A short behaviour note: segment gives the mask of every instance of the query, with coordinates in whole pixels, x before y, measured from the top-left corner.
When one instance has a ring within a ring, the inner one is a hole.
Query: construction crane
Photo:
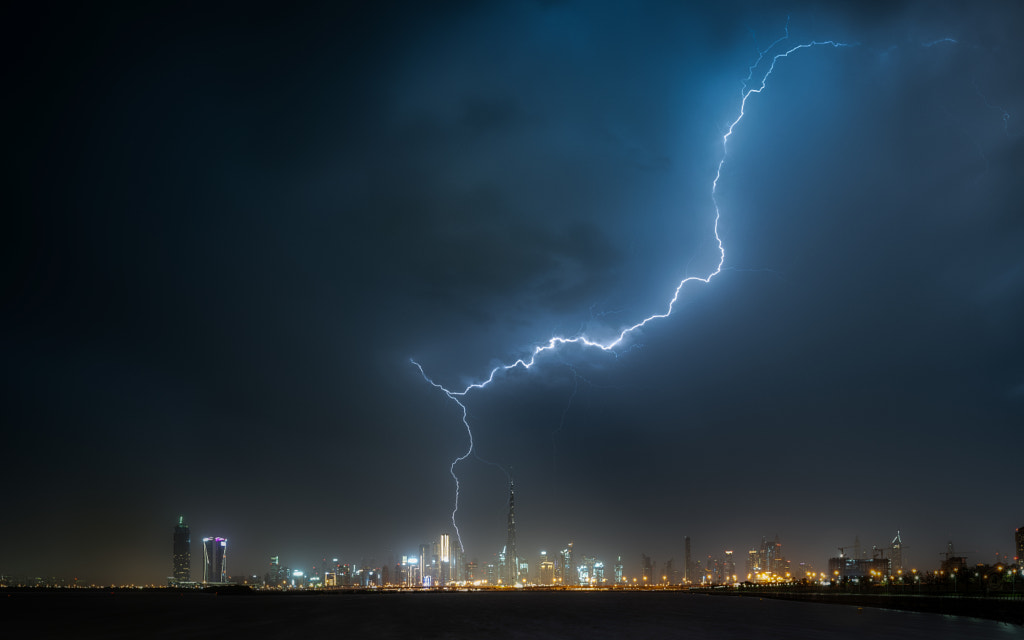
[[[853,545],[841,546],[837,547],[841,557],[847,557],[845,553],[847,549],[854,549],[854,553],[852,557],[856,559],[860,559],[859,557],[861,548],[861,544],[858,537]]]
[[[939,555],[944,556],[947,562],[948,561],[953,558],[959,558],[966,559],[968,553],[977,553],[973,551],[963,552],[955,552],[953,543],[950,540],[947,544],[947,550],[944,552],[940,552]]]
[[[967,553],[975,553],[973,552],[955,552],[953,543],[949,540],[946,552],[940,552],[939,555],[944,557],[941,567],[943,571],[955,573],[959,568],[966,568],[966,563]]]

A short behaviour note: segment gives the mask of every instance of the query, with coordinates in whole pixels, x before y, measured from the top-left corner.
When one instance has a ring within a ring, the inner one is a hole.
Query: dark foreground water
[[[0,637],[125,638],[381,638],[664,638],[709,639],[890,638],[902,640],[947,638],[976,640],[1024,638],[1024,627],[979,619],[846,606],[742,597],[720,597],[672,592],[622,592],[384,593],[326,595],[274,595],[220,596],[202,593],[92,592],[0,592]]]

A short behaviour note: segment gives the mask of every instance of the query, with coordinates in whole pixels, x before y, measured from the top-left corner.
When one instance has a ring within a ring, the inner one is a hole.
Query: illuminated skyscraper
[[[755,549],[748,550],[748,555],[746,565],[747,580],[758,581],[758,575],[764,571],[760,553]]]
[[[592,572],[592,580],[593,584],[601,584],[606,581],[604,563],[601,561],[595,559]]]
[[[891,572],[895,574],[903,570],[902,546],[902,542],[899,529],[894,539],[892,540],[890,548]]]
[[[594,574],[594,566],[596,562],[596,557],[590,556],[584,556],[581,562],[579,562],[577,567],[578,583],[581,585],[591,585],[595,583]]]
[[[174,583],[185,583],[191,581],[191,575],[190,568],[191,564],[190,545],[190,529],[188,525],[183,522],[183,516],[179,516],[179,521],[174,531],[173,540],[173,567],[172,578]]]
[[[573,548],[573,542],[570,541],[566,549],[563,549],[560,554],[561,556],[560,566],[561,572],[561,583],[566,586],[573,586],[578,584],[578,577],[576,563]]]
[[[718,582],[721,584],[730,584],[737,581],[738,577],[736,569],[736,564],[733,551],[731,550],[725,550],[725,555],[721,564],[720,576]]]
[[[419,550],[419,573],[421,586],[428,587],[432,585],[433,577],[431,573],[432,563],[432,556],[430,552],[430,545],[425,544],[421,544]]]
[[[227,539],[219,537],[209,538],[203,538],[204,550],[204,582],[209,583],[221,583],[227,581],[226,564],[226,549]]]
[[[757,573],[766,573],[778,576],[784,576],[789,570],[789,561],[786,560],[782,552],[782,546],[778,536],[776,534],[774,542],[770,542],[763,536],[759,554],[756,557]],[[751,563],[748,559],[748,573],[750,572],[750,568]],[[859,551],[859,541],[856,545]]]
[[[451,572],[452,580],[458,582],[462,582],[466,580],[465,559],[462,551],[459,546],[453,546],[451,556]]]
[[[538,576],[537,583],[541,585],[553,585],[555,578],[554,563],[548,559],[547,552],[545,551],[541,551],[540,560],[538,564]]]
[[[450,536],[447,534],[441,534],[439,539],[438,550],[439,568],[438,585],[444,585],[451,581],[451,555]]]
[[[516,539],[515,505],[514,494],[514,481],[510,480],[510,487],[507,540],[505,548],[505,564],[506,574],[503,578],[505,584],[512,585],[518,583],[519,573],[519,559],[517,554]]]
[[[1015,530],[1015,536],[1016,560],[1018,564],[1024,564],[1024,527],[1020,527]]]

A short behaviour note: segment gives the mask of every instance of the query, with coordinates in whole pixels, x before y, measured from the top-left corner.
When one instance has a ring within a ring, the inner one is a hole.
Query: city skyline
[[[812,567],[818,572],[831,565],[836,558],[867,560],[882,558],[889,562],[893,572],[914,569],[923,572],[935,570],[943,565],[940,555],[948,559],[952,554],[962,558],[969,564],[1015,564],[1024,560],[1024,526],[1013,530],[1010,553],[996,550],[987,555],[976,551],[956,552],[954,541],[948,541],[943,551],[936,552],[934,558],[924,554],[919,560],[906,555],[902,532],[897,530],[889,543],[879,544],[875,541],[862,541],[858,533],[846,544],[835,544],[826,558],[788,557],[782,570],[775,566],[775,557],[784,554],[771,551],[769,547],[781,548],[780,536],[776,533],[770,546],[767,537],[762,535],[759,552],[756,545],[732,547],[711,541],[697,548],[703,553],[693,559],[690,536],[683,536],[681,557],[673,552],[661,561],[675,567],[672,583],[701,584],[704,575],[719,575],[707,564],[731,561],[733,566],[756,553],[761,554],[756,566],[768,568],[769,572],[780,574],[804,567]],[[291,567],[304,572],[311,568],[320,576],[333,564],[376,569],[405,564],[404,558],[415,558],[411,561],[421,573],[432,554],[436,558],[435,572],[443,572],[444,576],[439,582],[427,583],[420,586],[436,587],[467,580],[466,568],[471,562],[485,569],[489,563],[493,566],[492,583],[514,584],[512,568],[506,557],[514,557],[526,565],[523,582],[542,584],[556,584],[564,581],[559,572],[572,563],[574,540],[570,539],[566,549],[548,554],[549,545],[527,555],[508,554],[507,549],[517,546],[509,543],[518,537],[514,527],[514,492],[510,489],[509,504],[509,536],[504,545],[482,560],[477,553],[471,557],[452,547],[450,533],[441,533],[433,544],[419,544],[419,553],[393,553],[386,558],[356,558],[332,553],[310,562],[303,563],[300,556],[291,561]],[[187,539],[189,528],[184,522],[184,516],[180,516],[173,535],[172,558],[173,569],[167,584],[190,583]],[[614,555],[619,570],[625,567],[629,575],[643,575],[643,566],[637,571],[637,566],[650,557],[644,552],[625,555],[633,560],[623,561],[623,554]],[[540,564],[549,558],[555,560],[551,581],[543,582]],[[234,574],[223,571],[222,579],[263,575],[250,567]],[[208,582],[209,562],[206,546],[214,538],[204,538],[204,583]],[[739,574],[739,582],[758,579],[745,570]],[[269,556],[271,566],[280,564],[280,555]],[[591,554],[589,558],[602,560],[598,555]],[[325,566],[328,555],[334,560]]]
[[[722,545],[693,559],[690,536],[683,536],[683,557],[653,558],[645,553],[626,554],[631,561],[618,554],[606,578],[604,559],[593,554],[581,556],[589,560],[590,572],[581,572],[579,577],[565,577],[577,571],[575,541],[570,539],[565,549],[549,554],[546,547],[528,555],[508,554],[509,542],[482,561],[451,549],[451,535],[442,532],[433,544],[419,544],[419,553],[404,553],[384,559],[361,559],[333,557],[329,563],[326,556],[310,565],[292,564],[307,579],[315,574],[322,583],[300,582],[299,586],[343,586],[334,579],[323,578],[334,567],[346,566],[350,571],[395,569],[388,583],[431,588],[482,580],[491,585],[523,584],[581,586],[589,584],[583,573],[592,576],[595,562],[601,567],[600,578],[592,578],[590,584],[629,584],[630,577],[659,574],[650,584],[715,584],[764,581],[770,577],[789,576],[799,580],[809,573],[816,575],[842,573],[843,559],[852,567],[860,567],[859,560],[874,565],[884,560],[886,575],[919,572],[923,575],[945,566],[953,556],[966,565],[1020,564],[1024,559],[1021,549],[1024,527],[1013,530],[1014,553],[996,553],[984,559],[976,552],[957,552],[953,540],[930,562],[924,557],[920,563],[905,555],[902,533],[897,530],[892,540],[884,545],[863,541],[855,534],[851,544],[835,546],[826,559],[786,557],[779,534],[772,539],[762,535],[760,544],[740,547],[740,552]],[[175,530],[173,559],[176,568],[179,556],[178,533],[182,521],[179,517],[179,525]],[[235,574],[232,579],[263,578],[259,572],[248,571]],[[554,561],[547,579],[541,566],[549,559]],[[510,493],[510,526],[514,519],[514,494]],[[407,567],[416,571],[415,575],[394,575]],[[271,567],[280,565],[279,555],[270,556]],[[432,579],[422,579],[428,566]],[[516,539],[511,525],[509,540]],[[522,571],[512,572],[522,562]],[[361,586],[357,582],[344,585]],[[516,558],[514,565],[507,559]],[[172,586],[179,581],[171,579]]]
[[[481,559],[451,547],[451,534],[442,532],[432,543],[418,545],[418,553],[391,554],[387,558],[349,557],[330,553],[304,564],[310,553],[282,562],[280,555],[269,556],[269,570],[263,572],[248,566],[229,573],[226,561],[227,539],[219,536],[202,538],[201,579],[191,579],[190,527],[180,515],[173,530],[169,559],[172,567],[165,586],[186,588],[211,584],[241,583],[256,586],[312,588],[397,586],[434,588],[472,584],[480,585],[587,586],[644,584],[648,578],[651,585],[701,585],[770,582],[774,580],[831,579],[827,576],[866,575],[872,567],[885,576],[912,574],[926,577],[950,566],[972,567],[1004,565],[1021,567],[1024,559],[1024,526],[1012,531],[1012,552],[994,552],[990,558],[948,541],[938,561],[926,555],[919,560],[906,555],[902,532],[897,530],[890,543],[879,545],[855,534],[850,544],[833,546],[826,559],[786,555],[779,534],[761,536],[760,543],[733,548],[711,541],[699,547],[697,556],[692,555],[691,536],[682,536],[682,557],[673,553],[660,558],[641,552],[612,555],[614,562],[608,564],[600,554],[581,552],[573,538],[560,551],[550,545],[524,554],[508,555],[509,541]],[[0,572],[2,584],[30,584],[38,580],[49,586],[85,586],[105,583],[76,576],[29,573],[18,575]],[[163,586],[162,577],[130,584]],[[510,493],[510,523],[514,521],[514,495]],[[517,559],[515,566],[508,563],[511,556]]]
[[[259,570],[271,555],[307,567],[319,557],[378,558],[412,554],[445,531],[449,558],[557,554],[573,539],[582,558],[667,561],[701,560],[710,541],[741,556],[763,537],[780,536],[790,557],[824,563],[838,546],[906,543],[900,554],[925,567],[938,562],[950,541],[978,562],[1014,552],[1013,531],[1024,522],[1017,472],[1024,443],[1024,255],[1024,88],[1024,13],[1018,5],[899,2],[879,8],[809,2],[796,6],[741,2],[703,8],[653,0],[635,5],[552,2],[282,8],[59,7],[4,14],[25,37],[11,41],[13,250],[0,322],[4,378],[8,526],[0,529],[0,573],[83,576],[101,582],[148,582],[174,573],[168,522],[190,527],[192,580],[202,576],[200,539],[230,539],[229,570]],[[502,369],[560,335],[609,340],[664,309],[679,282],[690,277],[669,317],[644,325],[608,351],[566,344],[526,368]],[[763,91],[750,94],[779,52],[810,42],[848,44],[803,48],[780,61]]]

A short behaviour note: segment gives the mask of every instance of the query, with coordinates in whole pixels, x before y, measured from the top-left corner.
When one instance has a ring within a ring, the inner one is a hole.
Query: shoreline
[[[692,593],[711,595],[767,598],[807,602],[888,609],[915,612],[978,618],[1024,626],[1024,598],[945,595],[886,594],[806,592],[773,591],[752,589],[748,590],[693,590]]]

